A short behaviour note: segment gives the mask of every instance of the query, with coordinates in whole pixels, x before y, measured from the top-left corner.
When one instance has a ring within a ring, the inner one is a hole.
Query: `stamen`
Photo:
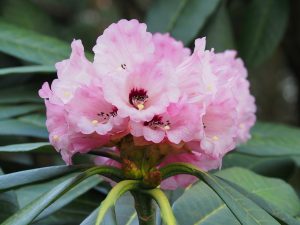
[[[170,130],[171,128],[171,124],[169,120],[168,120],[165,122],[162,121],[162,116],[155,115],[152,120],[148,122],[144,122],[144,126],[148,126],[153,129],[161,129],[165,131]]]
[[[100,117],[100,120],[94,120],[91,122],[95,125],[99,123],[100,123],[104,124],[108,122],[111,117],[116,117],[117,115],[117,111],[119,110],[115,107],[113,107],[112,111],[107,113],[105,112],[96,113],[98,114],[96,115]]]
[[[90,122],[94,125],[98,124],[98,120],[93,120]]]
[[[145,103],[147,102],[148,98],[147,91],[146,91],[143,89],[141,89],[133,88],[130,93],[129,96],[129,103],[135,107],[135,108],[139,110],[143,110],[145,107]]]
[[[59,141],[59,136],[57,135],[53,135],[52,140],[53,138],[54,143],[55,142]]]
[[[218,136],[214,136],[213,135],[212,140],[217,141],[219,140],[219,137]]]

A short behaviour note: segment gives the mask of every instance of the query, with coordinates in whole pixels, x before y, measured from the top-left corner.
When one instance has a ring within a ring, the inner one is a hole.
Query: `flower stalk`
[[[133,191],[131,192],[134,198],[135,202],[135,208],[138,216],[139,224],[140,225],[154,225],[156,224],[155,220],[156,218],[155,209],[152,198],[148,195],[138,191]]]

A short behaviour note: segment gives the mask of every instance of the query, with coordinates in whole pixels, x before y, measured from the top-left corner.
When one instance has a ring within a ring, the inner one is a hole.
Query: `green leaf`
[[[190,164],[184,163],[174,163],[166,166],[160,169],[163,179],[179,174],[188,174],[193,175],[199,178],[205,182],[224,202],[237,219],[241,224],[249,225],[258,224],[260,225],[265,224],[280,224],[265,211],[258,206],[252,201],[228,185],[224,185],[217,179],[219,178],[205,172]],[[184,194],[179,198],[180,200]]]
[[[262,156],[293,156],[300,155],[300,129],[284,125],[268,123],[262,123],[260,122],[255,125],[251,132],[252,137],[247,143],[242,145],[238,147],[238,151],[244,153],[251,155]]]
[[[1,127],[0,131],[0,135],[14,135],[27,136],[43,138],[48,138],[48,133],[45,127],[41,127],[37,126],[34,124],[26,122],[23,122],[17,119],[10,119],[8,120],[4,120],[0,121],[0,127]]]
[[[228,180],[242,187],[249,192],[271,205],[273,205],[287,214],[293,215],[297,215],[300,209],[298,197],[290,186],[282,180],[260,176],[248,170],[240,168],[231,168],[215,173],[220,177]],[[179,221],[183,222],[186,217],[190,219],[184,224],[218,224],[226,218],[226,224],[239,224],[239,223],[230,212],[228,208],[217,195],[210,190],[207,185],[202,182],[198,182],[189,189],[175,202],[173,207]],[[188,213],[184,218],[183,216],[184,211]],[[253,210],[252,209],[249,204],[249,211]],[[221,182],[221,186],[225,185]],[[230,192],[235,193],[231,189]],[[243,200],[245,197],[241,197]]]
[[[239,38],[239,47],[241,56],[249,67],[256,67],[267,59],[274,51],[279,44],[281,40],[286,29],[288,20],[289,12],[289,1],[287,0],[276,1],[272,0],[252,0],[245,12],[245,17],[241,25],[242,29],[241,34]]]
[[[35,169],[22,171],[8,174],[0,176],[0,192],[4,190],[5,190],[32,183],[40,181],[43,181],[55,178],[56,177],[70,173],[83,168],[82,166],[52,166],[50,167],[39,168]]]
[[[70,46],[67,44],[54,38],[48,37],[10,24],[0,21],[0,31],[1,29],[0,38],[0,51],[24,60],[39,64],[50,65],[56,62],[69,57],[70,51]]]
[[[103,202],[101,203],[97,217],[96,224],[96,225],[100,225],[104,220],[106,212],[113,207],[118,199],[126,192],[134,190],[138,188],[140,184],[140,181],[136,180],[125,180],[116,184],[111,190]]]
[[[46,115],[45,113],[43,114],[34,114],[26,115],[19,117],[18,116],[18,120],[26,123],[29,123],[42,128],[45,128],[46,120]]]
[[[214,48],[216,52],[220,52],[229,49],[234,49],[235,47],[232,26],[228,13],[228,11],[226,7],[226,3],[224,0],[221,5],[213,17],[211,18],[201,34],[201,36],[206,36],[206,43],[207,47],[205,48],[209,49]]]
[[[0,193],[0,205],[1,209],[0,218],[0,223],[6,219],[12,214],[16,212],[19,208],[16,196],[14,192],[12,191],[11,191],[4,193]],[[0,170],[0,175],[4,174],[3,173],[1,169]]]
[[[34,143],[29,143],[19,144],[3,146],[0,146],[0,152],[26,152],[35,150],[39,151],[40,150],[46,151],[51,150],[53,150],[53,148],[50,144],[49,142],[38,142]]]
[[[5,221],[2,225],[21,225],[28,224],[36,218],[44,209],[48,207],[58,199],[66,193],[86,179],[90,177],[94,177],[95,179],[100,177],[95,174],[101,174],[112,178],[116,175],[119,179],[121,175],[122,176],[120,171],[116,168],[105,166],[101,166],[97,167],[94,167],[71,178],[56,186],[55,188],[39,197],[27,205]]]
[[[99,179],[95,177],[90,177],[82,182],[64,195],[64,196],[59,199],[42,212],[36,219],[37,221],[42,219],[45,218],[63,207],[91,189],[92,188],[99,184],[101,182],[101,178]]]
[[[5,68],[1,68],[0,71],[0,76],[3,75],[18,74],[31,73],[29,74],[36,73],[51,73],[56,71],[53,65],[47,66],[49,65],[39,65],[35,66],[35,65],[33,66],[23,66],[17,67]]]
[[[18,116],[36,111],[41,110],[44,108],[42,105],[36,105],[38,104],[32,105],[34,104],[30,104],[26,105],[10,106],[0,106],[0,120],[3,119],[9,118],[13,117]]]
[[[225,156],[222,161],[222,169],[233,167],[242,167],[253,171],[264,176],[275,177],[283,179],[288,179],[294,171],[296,166],[294,160],[290,157],[265,157],[255,156],[233,151]]]
[[[238,185],[234,183],[224,179],[221,179],[220,182],[223,182],[224,185],[229,185],[245,196],[246,196],[266,211],[280,222],[280,224],[298,225],[300,223],[296,221],[296,219],[287,213],[279,209],[277,206],[273,205],[255,194],[249,192],[244,189]]]
[[[276,206],[281,210],[293,216],[297,215],[300,211],[300,202],[298,197],[294,190],[287,183],[282,180],[273,178],[269,178],[258,175],[248,170],[241,168],[231,168],[223,171],[220,171],[217,175],[236,184],[240,186],[246,190],[260,197],[270,203]]]
[[[225,204],[219,196],[210,188],[204,182],[199,182],[194,185],[190,188],[185,191],[182,196],[178,198],[173,205],[173,210],[179,224],[192,225],[222,224],[239,225],[239,222]]]
[[[42,103],[43,101],[38,95],[38,87],[31,85],[21,85],[17,87],[11,87],[3,89],[0,90],[0,96],[2,96],[0,99],[0,104],[22,103],[30,102],[31,103]]]
[[[170,32],[172,36],[182,41],[186,44],[195,38],[204,25],[208,18],[210,17],[217,7],[220,1],[221,0],[208,0],[210,1],[202,0],[158,0],[154,2],[147,16],[146,22],[151,32]]]

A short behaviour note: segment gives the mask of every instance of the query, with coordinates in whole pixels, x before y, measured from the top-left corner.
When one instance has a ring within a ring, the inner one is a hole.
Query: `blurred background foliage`
[[[43,102],[38,96],[38,90],[44,81],[51,81],[56,77],[53,63],[69,57],[70,43],[74,38],[82,40],[89,58],[92,59],[92,50],[97,38],[108,25],[122,18],[130,19],[135,18],[146,23],[150,32],[167,32],[192,49],[194,38],[207,36],[207,49],[214,48],[216,52],[234,48],[244,61],[248,69],[252,92],[256,99],[258,109],[257,114],[258,120],[284,123],[296,126],[300,124],[300,15],[300,1],[295,0],[105,0],[0,0],[0,146],[24,143],[44,142],[35,148],[43,151],[31,151],[27,153],[25,147],[17,153],[11,153],[13,148],[0,147],[0,165],[5,173],[63,163],[59,156],[47,143],[47,132],[45,126],[45,114]],[[261,137],[270,135],[275,141],[274,148],[278,147],[277,152],[271,150],[264,155],[265,148],[258,148],[256,153],[250,154],[246,147],[241,147],[239,151],[225,157],[223,167],[242,166],[264,175],[279,177],[289,182],[300,193],[299,173],[300,159],[299,147],[300,131],[273,129],[271,125],[260,130]],[[62,215],[72,223],[72,213],[68,217],[63,213],[78,212],[78,204],[73,202],[65,212],[60,211],[46,221],[39,224],[59,224],[57,218]],[[108,187],[96,188],[77,199],[81,204],[96,197],[94,192],[106,193]],[[85,206],[87,211],[75,215],[82,219],[87,216],[96,206],[89,203]],[[285,147],[280,148],[280,144],[292,142],[290,149],[298,148],[293,152],[286,151]],[[75,157],[75,162],[91,160],[90,156]],[[22,189],[18,193],[24,193],[27,189]],[[46,188],[52,188],[55,182]],[[37,185],[36,190],[43,190]]]

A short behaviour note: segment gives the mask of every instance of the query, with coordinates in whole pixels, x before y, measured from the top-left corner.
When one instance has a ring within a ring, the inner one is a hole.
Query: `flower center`
[[[145,108],[145,104],[148,99],[147,91],[143,89],[133,88],[130,93],[129,96],[129,103],[135,107],[135,108],[139,110],[143,110]]]
[[[165,122],[162,121],[162,116],[156,115],[155,115],[152,120],[148,122],[144,122],[144,126],[148,126],[153,129],[161,129],[165,131],[170,130],[171,128],[170,126],[171,124],[169,120],[165,120],[167,121]]]
[[[107,123],[110,118],[113,117],[117,116],[117,110],[119,110],[115,107],[114,107],[111,112],[105,113],[107,112],[101,112],[96,115],[100,118],[98,119],[92,120],[92,123],[95,125],[99,123],[103,123],[101,124]]]

